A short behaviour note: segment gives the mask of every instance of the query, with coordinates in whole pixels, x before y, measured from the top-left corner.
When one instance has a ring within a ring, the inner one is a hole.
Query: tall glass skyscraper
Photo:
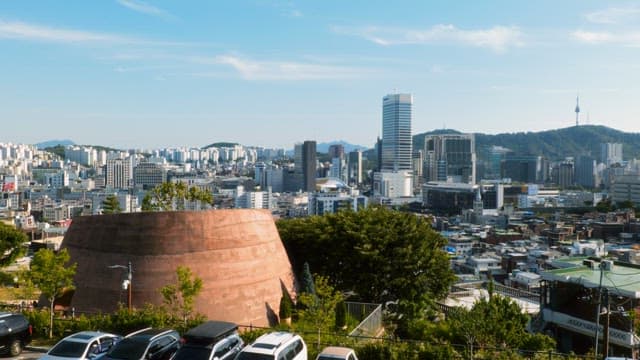
[[[386,171],[412,170],[412,140],[411,131],[412,109],[413,98],[411,94],[390,94],[383,97],[383,120],[381,170]]]

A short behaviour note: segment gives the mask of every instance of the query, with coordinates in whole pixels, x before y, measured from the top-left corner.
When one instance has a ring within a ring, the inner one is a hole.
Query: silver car
[[[40,360],[64,360],[79,359],[77,360],[93,359],[105,353],[122,338],[121,336],[113,334],[100,332],[88,331],[84,331],[68,336],[61,340],[46,353]]]

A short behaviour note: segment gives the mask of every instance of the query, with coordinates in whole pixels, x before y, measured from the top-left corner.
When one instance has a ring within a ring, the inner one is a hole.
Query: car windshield
[[[107,356],[114,359],[130,360],[134,360],[141,359],[147,347],[147,343],[128,338],[123,340],[118,343],[108,352]]]
[[[50,350],[48,354],[53,356],[66,357],[73,357],[77,358],[82,356],[84,353],[87,345],[86,343],[71,341],[62,341],[57,344]]]
[[[242,352],[241,351],[235,359],[236,360],[274,360],[274,356],[272,355],[263,354],[259,354],[247,352]]]
[[[315,360],[334,360],[345,359],[342,357],[334,356],[330,355],[321,355]]]
[[[183,346],[175,355],[174,360],[198,360],[202,359],[206,360],[210,358],[211,352],[212,351],[210,348],[189,346]]]

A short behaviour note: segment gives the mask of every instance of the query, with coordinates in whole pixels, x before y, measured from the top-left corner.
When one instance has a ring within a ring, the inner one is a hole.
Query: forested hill
[[[494,145],[500,146],[510,149],[519,154],[525,154],[542,155],[551,160],[560,160],[566,157],[589,154],[600,161],[600,144],[610,142],[623,144],[623,154],[625,160],[640,157],[640,133],[629,133],[598,125],[581,125],[561,129],[536,132],[503,133],[503,134],[490,135],[479,133],[475,133],[477,157],[485,158],[486,149]],[[415,135],[413,139],[415,149],[423,148],[425,135],[440,133],[460,133],[455,130],[439,130]]]

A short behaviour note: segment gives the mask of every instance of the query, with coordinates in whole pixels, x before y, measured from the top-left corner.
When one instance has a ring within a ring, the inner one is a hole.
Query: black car
[[[0,353],[8,354],[12,356],[16,356],[20,354],[25,346],[30,343],[32,335],[32,327],[24,315],[11,313],[2,312],[0,315]]]
[[[208,321],[188,331],[183,337],[183,345],[174,356],[173,360],[228,360],[233,359],[240,351],[244,344],[237,331],[238,327],[236,324],[230,322],[216,321]]]
[[[177,331],[169,329],[157,329],[147,328],[129,334],[115,345],[102,359],[107,360],[169,360],[180,347],[180,336]]]

